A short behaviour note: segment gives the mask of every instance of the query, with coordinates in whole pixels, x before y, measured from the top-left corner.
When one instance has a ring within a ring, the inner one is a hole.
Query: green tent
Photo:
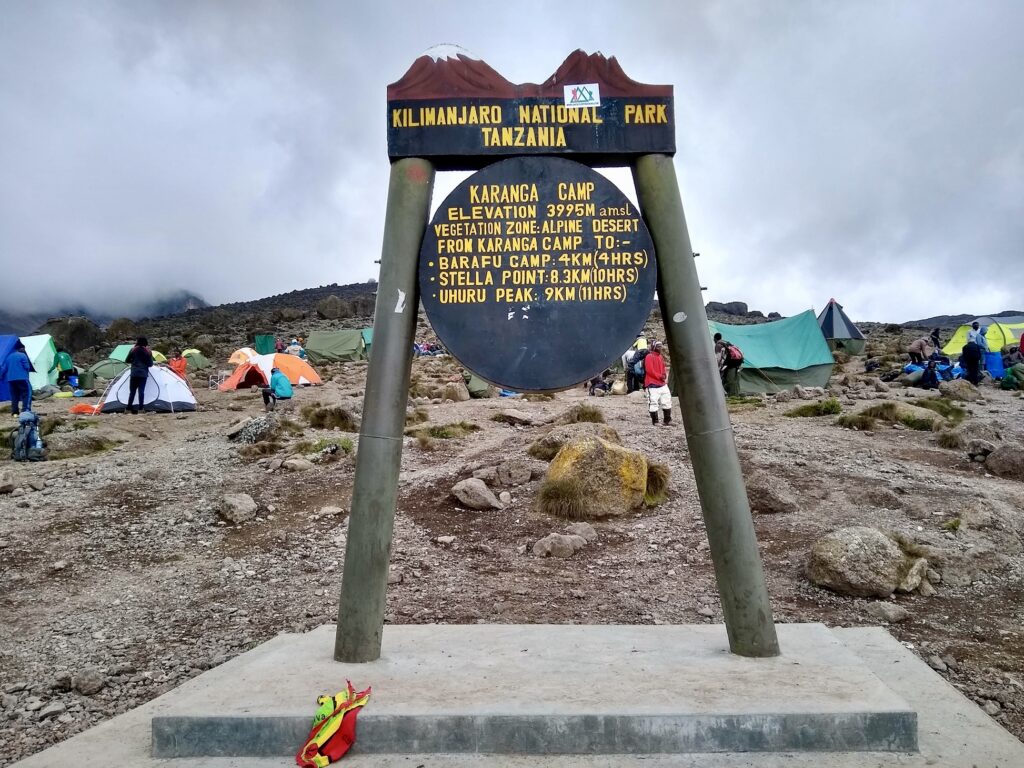
[[[274,354],[276,351],[276,338],[272,335],[255,335],[254,348],[258,354]]]
[[[772,393],[791,388],[796,385],[826,387],[833,368],[834,359],[813,312],[809,310],[798,315],[769,323],[750,325],[730,325],[708,321],[711,333],[721,333],[724,340],[738,346],[744,355],[744,362],[739,375],[741,394]]]
[[[187,361],[189,370],[201,370],[212,367],[212,365],[208,359],[200,352],[196,350],[191,350],[183,354],[183,356]]]
[[[494,388],[487,382],[472,372],[467,370],[469,376],[467,382],[467,388],[472,398],[487,398],[494,396]]]
[[[109,359],[125,362],[128,354],[134,346],[131,344],[120,344],[110,354]]]
[[[48,385],[55,385],[58,375],[55,368],[51,371],[55,364],[56,348],[51,335],[46,334],[20,338],[25,347],[25,351],[33,367],[35,372],[29,374],[30,383],[33,390],[38,390]]]
[[[88,371],[97,377],[110,380],[117,378],[128,366],[125,362],[112,358],[107,358],[94,364],[88,368]]]
[[[367,359],[365,344],[363,338],[363,332],[357,329],[346,329],[326,332],[312,332],[306,341],[305,350],[309,361],[314,364],[318,364],[326,362],[363,360]]]
[[[364,345],[366,358],[369,359],[373,340],[373,327],[363,328],[361,332]]]

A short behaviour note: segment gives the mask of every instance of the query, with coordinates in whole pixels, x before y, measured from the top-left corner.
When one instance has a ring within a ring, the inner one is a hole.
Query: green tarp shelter
[[[363,332],[357,329],[344,329],[333,331],[311,333],[306,341],[305,350],[310,363],[317,364],[326,362],[367,360],[366,347],[363,336]]]
[[[112,358],[107,358],[94,364],[88,368],[88,371],[97,377],[110,380],[116,379],[128,366],[125,362]]]
[[[366,358],[369,359],[373,340],[373,327],[363,328],[361,332],[364,345]]]
[[[274,354],[276,351],[276,338],[272,335],[255,335],[254,348],[258,354]]]
[[[826,387],[833,368],[834,359],[813,311],[809,310],[795,316],[768,323],[752,325],[730,325],[708,321],[710,333],[721,333],[723,338],[739,347],[744,355],[744,362],[739,375],[741,394],[747,394],[780,392],[796,385]]]
[[[21,337],[21,341],[24,345],[26,354],[31,362],[35,372],[29,374],[30,383],[33,390],[39,390],[48,385],[55,385],[58,377],[56,369],[50,370],[55,364],[56,348],[51,335],[45,334],[35,336]]]

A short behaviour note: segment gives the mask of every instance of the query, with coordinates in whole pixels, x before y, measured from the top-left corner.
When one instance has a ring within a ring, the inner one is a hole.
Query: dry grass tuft
[[[847,414],[839,417],[835,423],[838,426],[859,431],[873,431],[875,427],[875,419],[870,416],[859,414]]]
[[[353,415],[346,409],[339,406],[329,407],[321,407],[317,404],[311,404],[301,408],[301,415],[311,427],[318,429],[332,429],[336,428],[346,432],[358,432],[358,423]]]
[[[573,406],[559,421],[567,424],[584,422],[599,423],[605,423],[604,415],[600,409],[591,405],[582,403]]]
[[[575,520],[587,519],[586,494],[581,484],[573,478],[546,479],[541,486],[538,495],[538,504],[541,511],[556,517]]]
[[[819,402],[809,403],[790,410],[785,415],[789,417],[815,417],[839,414],[842,410],[840,402],[835,398],[829,398]]]
[[[270,440],[243,445],[238,448],[239,455],[246,458],[259,458],[272,455],[282,450],[283,446],[278,442]]]
[[[648,462],[646,486],[644,501],[646,505],[652,507],[663,503],[667,497],[668,483],[670,475],[670,471],[667,465],[654,462]]]
[[[964,448],[965,444],[963,437],[959,433],[949,430],[945,430],[938,433],[936,437],[936,441],[939,446],[946,449],[957,450]]]

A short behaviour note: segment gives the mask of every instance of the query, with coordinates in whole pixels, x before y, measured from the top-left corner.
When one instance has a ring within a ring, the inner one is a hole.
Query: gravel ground
[[[262,412],[258,394],[200,391],[201,411],[185,415],[70,417],[50,441],[65,448],[99,436],[114,446],[79,458],[28,465],[0,462],[19,490],[0,499],[0,766],[140,704],[283,631],[301,631],[335,619],[354,463],[351,456],[293,473],[241,455],[224,430],[241,416]],[[698,623],[722,620],[681,422],[653,428],[638,396],[594,398],[577,389],[544,401],[420,402],[432,425],[469,421],[483,429],[460,439],[406,440],[386,618],[389,623]],[[1024,731],[1024,483],[992,477],[960,451],[938,448],[933,434],[888,427],[869,433],[839,429],[834,417],[786,418],[790,404],[737,405],[732,416],[745,473],[765,476],[794,503],[794,511],[754,517],[778,622],[821,621],[833,626],[878,625],[871,600],[850,598],[815,587],[802,575],[807,554],[817,536],[846,525],[866,525],[896,531],[934,554],[936,595],[899,594],[891,601],[909,612],[891,631],[1020,739]],[[532,543],[567,524],[535,511],[538,478],[509,488],[513,501],[503,510],[477,512],[461,508],[449,489],[475,471],[521,456],[552,420],[581,400],[598,406],[626,444],[671,467],[670,500],[630,516],[595,523],[599,539],[568,559],[534,557]],[[971,405],[968,423],[997,425],[1006,443],[1024,440],[1024,400],[989,388],[985,403]],[[288,417],[301,422],[296,407],[315,401],[359,409],[365,366],[339,367],[324,388],[300,391]],[[259,505],[256,519],[236,526],[217,514],[222,495],[230,492],[249,493]],[[905,391],[877,392],[865,382],[840,390],[848,411],[875,399],[906,399]],[[535,425],[509,426],[490,417],[511,406],[532,416]],[[307,428],[291,441],[341,437],[340,432]],[[44,401],[42,415],[63,413],[68,403]]]

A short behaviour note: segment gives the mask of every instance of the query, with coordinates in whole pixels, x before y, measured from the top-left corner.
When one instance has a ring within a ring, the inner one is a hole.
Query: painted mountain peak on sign
[[[532,83],[513,84],[485,62],[462,53],[437,58],[426,54],[417,58],[402,78],[388,86],[388,101],[449,98],[562,98],[564,85],[597,83],[606,97],[633,96],[672,97],[672,86],[638,83],[627,76],[615,57],[608,58],[600,53],[588,54],[579,48],[568,56],[551,77],[540,84]]]

